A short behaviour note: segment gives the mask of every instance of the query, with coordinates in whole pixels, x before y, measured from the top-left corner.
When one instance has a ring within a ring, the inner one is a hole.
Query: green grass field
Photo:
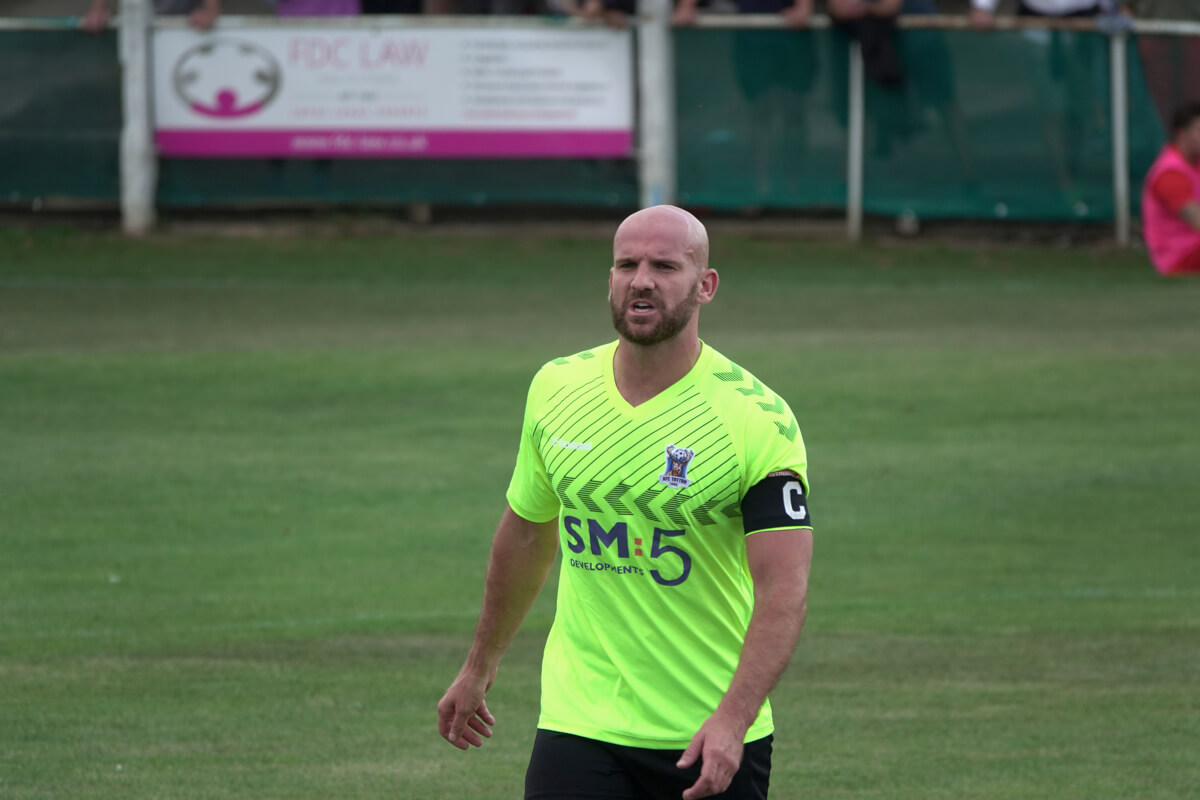
[[[461,754],[437,737],[435,704],[464,656],[480,598],[486,554],[512,464],[527,380],[542,362],[612,338],[605,300],[608,238],[426,234],[391,238],[209,239],[165,236],[136,244],[110,235],[0,229],[0,798],[518,798],[535,721],[540,645],[554,608],[546,592],[505,660],[489,703],[500,721],[485,749]],[[1200,281],[1161,281],[1137,252],[919,245],[865,246],[715,236],[713,256],[724,282],[701,322],[706,340],[753,371],[792,403],[808,443],[817,534],[808,623],[794,662],[773,696],[778,724],[772,798],[1193,798],[1200,788]]]

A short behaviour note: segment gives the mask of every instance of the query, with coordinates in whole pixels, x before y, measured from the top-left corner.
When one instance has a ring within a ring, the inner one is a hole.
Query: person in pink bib
[[[1200,102],[1191,102],[1177,109],[1172,118],[1171,137],[1149,170],[1143,185],[1142,204],[1143,233],[1153,265],[1163,276],[1187,273],[1200,273]]]

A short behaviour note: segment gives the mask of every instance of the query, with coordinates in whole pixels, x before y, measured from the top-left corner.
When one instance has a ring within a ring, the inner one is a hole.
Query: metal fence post
[[[863,223],[864,145],[864,125],[865,103],[864,71],[861,46],[857,40],[851,40],[849,55],[849,127],[847,143],[848,152],[847,169],[847,225],[848,239],[855,244],[861,240]]]
[[[1127,34],[1118,33],[1109,37],[1110,49],[1110,73],[1112,141],[1113,152],[1115,237],[1119,246],[1128,246],[1130,242],[1130,221],[1131,213],[1129,171],[1128,132],[1127,47]]]
[[[152,13],[148,0],[121,0],[118,36],[122,71],[122,94],[123,116],[119,157],[123,230],[129,235],[142,235],[150,231],[155,223],[155,198],[157,175],[156,155],[152,137],[150,69],[150,44]]]
[[[637,154],[641,207],[647,207],[660,204],[674,204],[677,198],[674,60],[670,22],[671,0],[648,0],[641,4],[638,17],[636,54],[639,85],[639,145]]]

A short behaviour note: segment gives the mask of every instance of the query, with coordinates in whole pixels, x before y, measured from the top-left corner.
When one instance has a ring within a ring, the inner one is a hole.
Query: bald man
[[[496,722],[484,699],[506,650],[562,550],[555,620],[547,638],[542,670],[541,709],[526,781],[526,800],[670,798],[767,798],[774,726],[767,696],[787,665],[804,623],[812,541],[805,448],[796,420],[783,399],[699,338],[699,311],[716,296],[720,277],[709,265],[708,233],[696,217],[674,206],[655,206],[625,218],[615,236],[607,290],[617,341],[546,363],[532,380],[515,467],[488,564],[482,608],[466,662],[438,705],[440,734],[462,751],[482,745]]]

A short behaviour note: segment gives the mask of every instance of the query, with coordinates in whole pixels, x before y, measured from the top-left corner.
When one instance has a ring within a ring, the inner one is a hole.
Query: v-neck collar
[[[654,396],[636,406],[631,405],[620,392],[615,382],[615,357],[619,344],[619,340],[611,345],[608,357],[603,359],[605,389],[613,406],[627,417],[638,419],[652,416],[674,402],[685,388],[695,383],[697,376],[707,369],[712,357],[713,350],[700,339],[701,352],[691,369],[677,381]]]

